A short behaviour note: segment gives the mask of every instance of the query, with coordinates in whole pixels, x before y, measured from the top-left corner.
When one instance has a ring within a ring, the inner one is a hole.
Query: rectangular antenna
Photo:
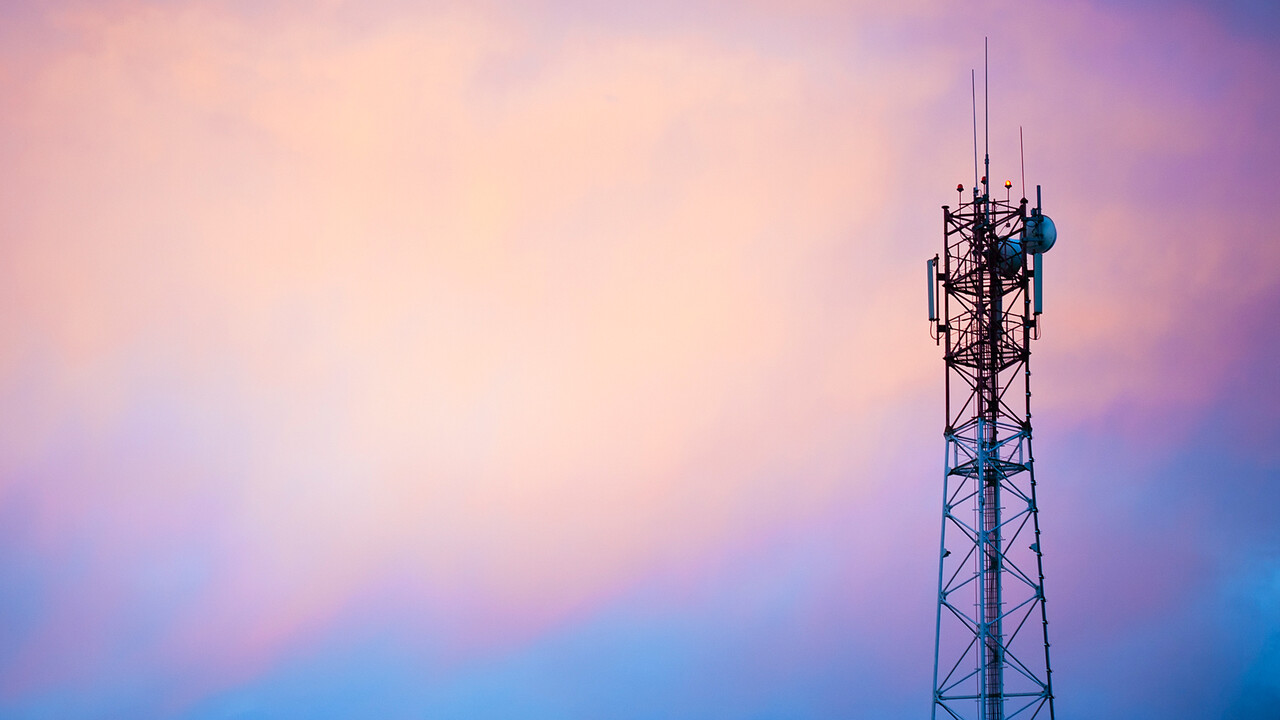
[[[937,316],[935,293],[936,279],[936,270],[938,261],[937,257],[927,260],[927,285],[929,322],[936,322]]]
[[[1043,309],[1042,284],[1042,253],[1034,253],[1033,258],[1034,304],[1034,314],[1038,315],[1042,313]]]

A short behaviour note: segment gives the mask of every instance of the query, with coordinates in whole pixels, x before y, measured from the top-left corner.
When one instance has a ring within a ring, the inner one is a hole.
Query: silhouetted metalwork
[[[1054,717],[1043,567],[1032,448],[1030,342],[1038,337],[1041,296],[1042,255],[1056,240],[1056,227],[1042,212],[1039,186],[1034,209],[1025,197],[1016,202],[991,198],[988,178],[983,176],[967,201],[962,185],[957,207],[943,206],[943,252],[928,261],[929,317],[937,341],[945,346],[945,454],[932,717],[985,720]]]

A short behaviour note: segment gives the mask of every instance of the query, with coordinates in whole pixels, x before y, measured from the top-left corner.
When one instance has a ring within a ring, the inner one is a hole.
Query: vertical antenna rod
[[[1021,173],[1021,185],[1022,189],[1021,193],[1021,197],[1025,199],[1026,195],[1025,164],[1025,151],[1023,139],[1023,130],[1022,126],[1019,126],[1020,159]]]
[[[977,192],[978,186],[978,154],[977,131],[976,102],[976,71],[971,69],[971,101],[973,116],[973,148],[974,178],[973,187],[975,192]]]
[[[989,136],[989,65],[987,55],[987,49],[988,39],[984,37],[984,172],[983,195],[987,194],[990,175]]]

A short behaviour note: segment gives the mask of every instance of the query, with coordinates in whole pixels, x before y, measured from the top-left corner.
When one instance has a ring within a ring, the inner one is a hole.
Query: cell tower
[[[1008,198],[1013,182],[1005,181],[1006,199],[990,197],[990,157],[984,152],[984,176],[975,182],[969,201],[961,184],[957,208],[943,205],[943,253],[928,261],[929,318],[936,342],[945,346],[945,454],[932,709],[931,717],[985,720],[1054,718],[1042,555],[1031,439],[1030,342],[1039,336],[1038,319],[1042,309],[1042,255],[1056,242],[1055,224],[1042,212],[1040,187],[1036,186],[1036,206],[1030,209],[1025,196],[1015,203]],[[974,170],[977,177],[976,79],[974,99]]]

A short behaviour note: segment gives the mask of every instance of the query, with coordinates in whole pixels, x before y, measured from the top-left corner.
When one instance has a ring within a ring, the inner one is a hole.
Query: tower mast
[[[932,717],[984,720],[1054,717],[1040,532],[1031,439],[1029,342],[1038,337],[1042,256],[1056,241],[1056,227],[1042,212],[1039,186],[1034,209],[1024,197],[1016,203],[991,198],[988,176],[983,176],[966,202],[962,185],[957,206],[943,205],[943,253],[928,261],[929,311],[935,338],[945,349],[945,453]],[[986,151],[983,166],[989,175],[990,161]]]

